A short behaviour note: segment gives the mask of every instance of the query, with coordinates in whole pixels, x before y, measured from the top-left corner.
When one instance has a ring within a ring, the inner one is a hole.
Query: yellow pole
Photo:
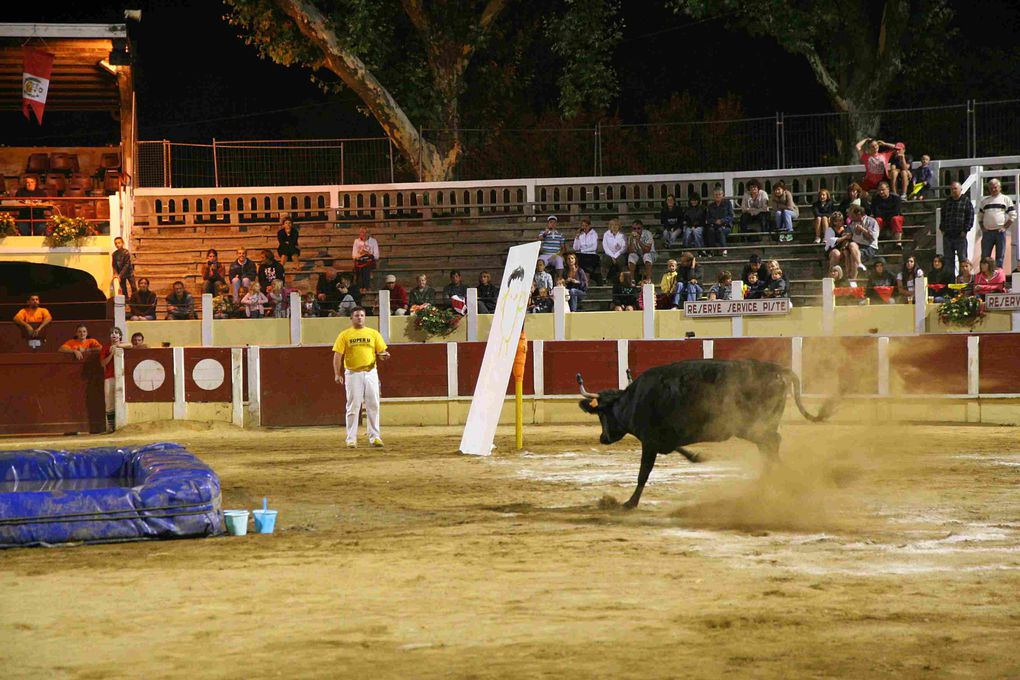
[[[522,330],[513,366],[513,374],[515,385],[515,442],[517,450],[523,450],[523,384],[527,353],[527,340],[526,336]]]

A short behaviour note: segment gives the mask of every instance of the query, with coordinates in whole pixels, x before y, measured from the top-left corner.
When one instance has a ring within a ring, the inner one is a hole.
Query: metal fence
[[[453,178],[471,181],[489,179],[608,176],[762,170],[835,165],[854,161],[852,124],[847,113],[803,114],[777,114],[768,117],[731,120],[624,125],[599,124],[589,127],[570,127],[458,131],[462,151]],[[422,180],[422,156],[408,158],[398,152],[388,138],[220,141],[205,145],[165,141],[138,141],[136,186],[142,187],[197,187],[280,186],[375,184]],[[1020,100],[980,102],[971,100],[963,104],[863,112],[874,122],[882,139],[905,142],[916,161],[923,153],[937,159],[1020,154],[1020,127],[1014,122]],[[442,148],[451,142],[452,132],[423,129],[422,138]]]

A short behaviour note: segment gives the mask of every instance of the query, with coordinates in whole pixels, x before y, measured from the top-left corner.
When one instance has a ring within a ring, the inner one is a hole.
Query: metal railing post
[[[391,139],[387,138],[389,154],[390,178],[390,182],[393,183],[395,182],[394,164],[393,151],[393,144]]]
[[[171,152],[171,145],[169,140],[163,139],[164,152],[163,156],[164,160],[164,183],[167,188],[173,188],[172,175]]]
[[[217,142],[216,138],[212,138],[212,153],[214,176],[214,187],[218,188],[220,186],[219,181],[218,169],[217,148]]]
[[[345,184],[345,145],[342,141],[340,144],[340,183],[341,185]]]
[[[780,112],[776,112],[775,117],[775,132],[776,154],[776,165],[780,170],[783,166],[781,161],[783,155],[781,135],[782,123]]]

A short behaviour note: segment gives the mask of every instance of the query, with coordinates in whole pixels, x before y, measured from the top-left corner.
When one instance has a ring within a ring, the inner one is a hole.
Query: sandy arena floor
[[[2,448],[180,441],[212,465],[222,478],[225,507],[255,507],[266,494],[280,511],[278,535],[0,551],[0,676],[7,678],[592,678],[754,677],[759,678],[1020,678],[1020,432],[1009,428],[903,426],[881,430],[801,424],[783,427],[785,467],[762,479],[756,449],[742,441],[695,447],[708,461],[695,465],[678,456],[660,457],[640,507],[629,514],[611,507],[630,495],[639,464],[635,439],[600,448],[595,425],[533,428],[527,432],[527,452],[480,459],[455,454],[459,428],[384,429],[388,449],[346,451],[335,428],[242,432],[229,428],[187,429],[138,428],[115,438],[2,441]],[[512,432],[500,430],[499,449],[508,451]]]

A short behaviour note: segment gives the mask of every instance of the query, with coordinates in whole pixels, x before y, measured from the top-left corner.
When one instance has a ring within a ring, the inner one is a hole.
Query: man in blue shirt
[[[564,237],[557,229],[558,221],[556,215],[550,215],[547,219],[547,225],[545,230],[538,235],[542,243],[539,256],[552,271],[551,273],[555,281],[557,272],[562,270],[564,266],[563,259]]]

